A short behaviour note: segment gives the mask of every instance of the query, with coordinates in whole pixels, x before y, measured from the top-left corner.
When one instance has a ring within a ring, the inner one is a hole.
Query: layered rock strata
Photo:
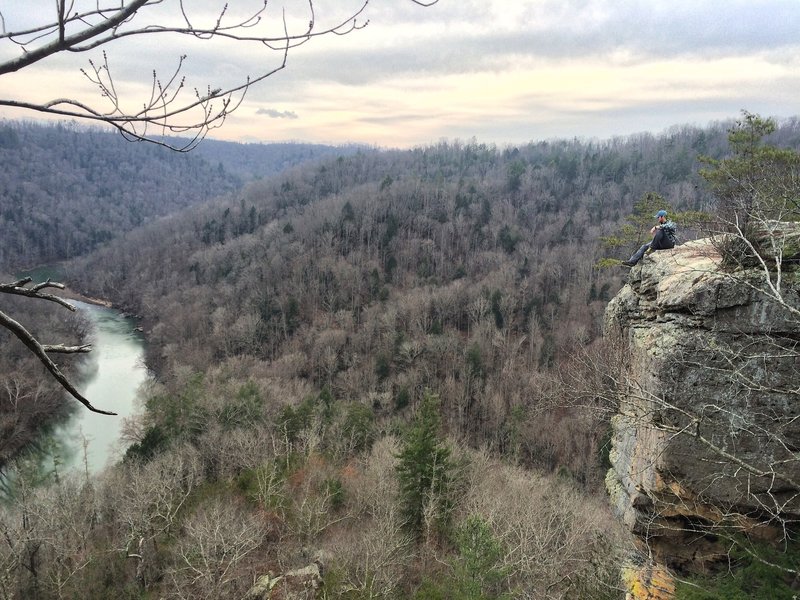
[[[800,307],[796,274],[784,274],[780,285],[784,305],[764,293],[764,271],[755,270],[733,273],[722,271],[719,252],[709,242],[701,240],[649,255],[631,271],[628,282],[610,303],[605,314],[605,334],[621,355],[622,372],[612,373],[619,393],[619,411],[613,420],[612,468],[605,480],[615,511],[637,538],[651,568],[653,562],[680,571],[704,571],[726,557],[730,535],[744,533],[769,539],[780,536],[783,522],[800,517],[800,316],[791,309]],[[662,597],[640,582],[640,597]],[[657,576],[668,598],[670,586],[661,570]]]

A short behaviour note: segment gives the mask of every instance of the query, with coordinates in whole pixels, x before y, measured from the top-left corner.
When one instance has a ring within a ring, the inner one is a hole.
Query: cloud
[[[260,45],[159,36],[157,45],[121,41],[108,51],[115,84],[126,106],[137,107],[151,95],[153,68],[161,81],[168,81],[184,53],[185,94],[192,99],[193,90],[232,86],[276,68],[272,76],[249,89],[241,106],[216,133],[224,138],[297,139],[337,143],[345,141],[410,146],[443,137],[481,137],[497,142],[521,143],[539,136],[608,135],[664,128],[676,123],[700,123],[737,116],[740,108],[772,116],[795,115],[800,89],[800,4],[797,0],[538,0],[445,0],[423,9],[410,0],[371,2],[361,18],[370,20],[369,26],[344,36],[323,36],[290,50],[285,70],[279,68],[284,55]],[[80,100],[97,101],[96,90],[77,70],[90,56],[98,60],[99,50],[85,55],[56,56],[22,72],[3,76],[3,96],[49,100],[44,94],[53,89]],[[317,21],[321,28],[362,5],[363,0],[320,0]],[[307,27],[307,2],[293,2],[292,27]],[[209,6],[212,20],[224,0],[195,0],[192,11]],[[282,27],[280,13],[269,12],[263,21]],[[0,57],[21,51],[0,42]],[[13,13],[2,10],[8,22]]]
[[[358,122],[385,126],[407,126],[411,124],[426,121],[435,121],[449,117],[451,113],[445,113],[441,112],[437,113],[419,111],[421,112],[396,113],[398,114],[384,115],[380,114],[375,116],[358,116]]]
[[[274,109],[268,108],[259,108],[256,112],[257,115],[263,115],[267,116],[271,118],[284,119],[299,119],[298,115],[293,111],[279,111]]]
[[[368,85],[411,73],[446,74],[504,70],[514,68],[522,61],[543,63],[587,58],[626,59],[637,62],[680,57],[689,60],[712,57],[735,56],[782,48],[791,52],[798,43],[797,32],[800,28],[800,7],[795,0],[766,0],[760,3],[738,0],[699,2],[687,0],[642,3],[638,0],[589,0],[522,2],[513,5],[488,1],[473,4],[467,9],[460,2],[449,6],[443,2],[425,10],[409,11],[405,17],[419,19],[414,27],[410,22],[374,19],[366,29],[344,39],[336,39],[298,49],[293,70],[285,75],[290,82],[301,78],[333,80],[348,85]]]

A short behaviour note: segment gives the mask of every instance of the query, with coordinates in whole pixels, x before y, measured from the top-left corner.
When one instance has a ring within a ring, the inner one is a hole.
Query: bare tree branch
[[[62,344],[56,345],[41,345],[45,352],[52,353],[87,353],[91,351],[91,345],[87,344],[78,346],[66,346]]]
[[[252,45],[259,51],[278,52],[277,64],[254,74],[243,75],[239,82],[224,86],[206,85],[206,93],[188,86],[182,73],[186,56],[180,56],[175,72],[163,83],[154,70],[150,97],[136,109],[125,107],[115,85],[108,57],[104,50],[102,62],[89,61],[89,69],[80,69],[87,80],[99,88],[103,102],[109,103],[103,108],[77,98],[55,98],[43,103],[11,98],[0,98],[0,105],[54,115],[110,124],[129,140],[151,142],[179,151],[191,151],[211,130],[221,126],[229,114],[240,106],[249,88],[285,68],[289,50],[322,36],[348,34],[366,27],[369,21],[363,17],[370,0],[363,0],[345,16],[328,25],[319,25],[314,0],[307,1],[307,26],[291,32],[284,9],[280,17],[282,33],[267,32],[267,0],[259,0],[253,10],[238,19],[230,18],[227,3],[221,7],[209,25],[204,26],[191,14],[185,1],[180,0],[173,24],[147,11],[156,6],[164,7],[164,0],[122,0],[115,4],[90,3],[88,7],[76,7],[74,2],[67,8],[63,2],[57,3],[58,12],[54,20],[29,28],[14,30],[0,9],[0,44],[6,42],[20,49],[22,53],[0,63],[0,76],[32,67],[49,57],[64,53],[82,53],[129,38],[145,39],[151,36],[186,36],[203,41],[217,40]],[[416,5],[428,7],[439,0],[410,0]],[[165,138],[169,135],[187,135],[191,138],[182,142]]]
[[[116,413],[99,409],[93,406],[90,401],[82,395],[62,372],[53,360],[48,356],[48,352],[67,354],[82,353],[91,351],[91,345],[67,346],[62,344],[54,345],[43,345],[22,325],[0,310],[0,325],[13,333],[40,361],[61,386],[91,411],[102,414],[115,415]],[[65,285],[49,280],[28,288],[24,286],[32,281],[30,276],[15,282],[6,284],[0,284],[0,293],[4,293],[52,301],[74,312],[76,310],[74,306],[61,298],[50,294],[42,293],[41,290],[52,287],[63,289]]]
[[[111,31],[108,37],[97,43],[105,43],[116,37],[114,33],[117,27],[134,15],[140,9],[151,2],[151,0],[133,0],[127,7],[122,3],[116,13],[107,18],[103,13],[103,21],[68,37],[64,35],[66,21],[62,11],[56,23],[39,28],[40,31],[57,30],[59,34],[55,40],[30,51],[23,46],[23,54],[15,58],[0,64],[0,75],[20,70],[54,54],[67,50],[72,51],[82,51],[78,44],[98,37],[107,32]],[[12,32],[1,34],[0,39],[6,38],[20,44],[17,40],[24,34]],[[80,20],[85,24],[84,18]]]
[[[8,284],[0,283],[0,293],[4,293],[42,299],[55,302],[73,312],[76,310],[74,306],[62,298],[49,294],[44,294],[39,291],[50,287],[64,290],[65,286],[57,282],[53,282],[49,279],[44,282],[35,285],[29,288],[23,287],[32,281],[31,277],[27,277],[16,282]]]

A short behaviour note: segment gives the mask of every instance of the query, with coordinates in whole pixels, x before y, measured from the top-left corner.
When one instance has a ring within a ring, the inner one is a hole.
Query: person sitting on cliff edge
[[[667,218],[667,211],[662,209],[657,212],[654,216],[659,223],[649,230],[653,236],[653,240],[642,245],[627,261],[623,261],[621,264],[628,267],[632,267],[638,263],[646,253],[657,250],[670,249],[674,247],[676,243],[676,227],[675,223]]]

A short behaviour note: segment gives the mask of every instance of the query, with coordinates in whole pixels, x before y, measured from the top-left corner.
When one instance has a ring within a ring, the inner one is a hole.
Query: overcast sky
[[[388,147],[410,147],[444,140],[470,139],[503,145],[555,138],[603,138],[645,131],[661,132],[673,125],[701,125],[737,117],[743,109],[766,116],[787,117],[800,114],[800,8],[799,0],[680,0],[660,1],[606,0],[443,0],[425,9],[408,0],[371,0],[365,12],[370,25],[349,35],[318,38],[290,52],[287,68],[250,90],[241,106],[212,137],[242,141],[303,141],[329,143],[359,142]],[[187,53],[185,68],[190,86],[222,85],[275,63],[276,56],[254,46],[214,46],[161,37],[144,42],[107,47],[116,82],[128,100],[140,104],[154,66],[164,78],[181,53]],[[0,97],[44,100],[66,95],[97,103],[97,92],[79,74],[90,57],[101,61],[100,50],[90,53],[49,59],[19,73],[0,77]],[[46,18],[53,10],[53,0],[0,0],[7,31]],[[332,22],[360,4],[355,0],[315,0],[318,27]],[[308,20],[308,1],[287,0],[290,28]],[[266,16],[273,28],[283,23],[272,3]],[[259,5],[251,0],[231,0],[231,11]],[[191,0],[186,6],[222,6],[216,0]],[[0,110],[1,116],[36,118],[35,114]],[[0,43],[0,59],[20,50]],[[166,0],[164,10],[177,1]]]

